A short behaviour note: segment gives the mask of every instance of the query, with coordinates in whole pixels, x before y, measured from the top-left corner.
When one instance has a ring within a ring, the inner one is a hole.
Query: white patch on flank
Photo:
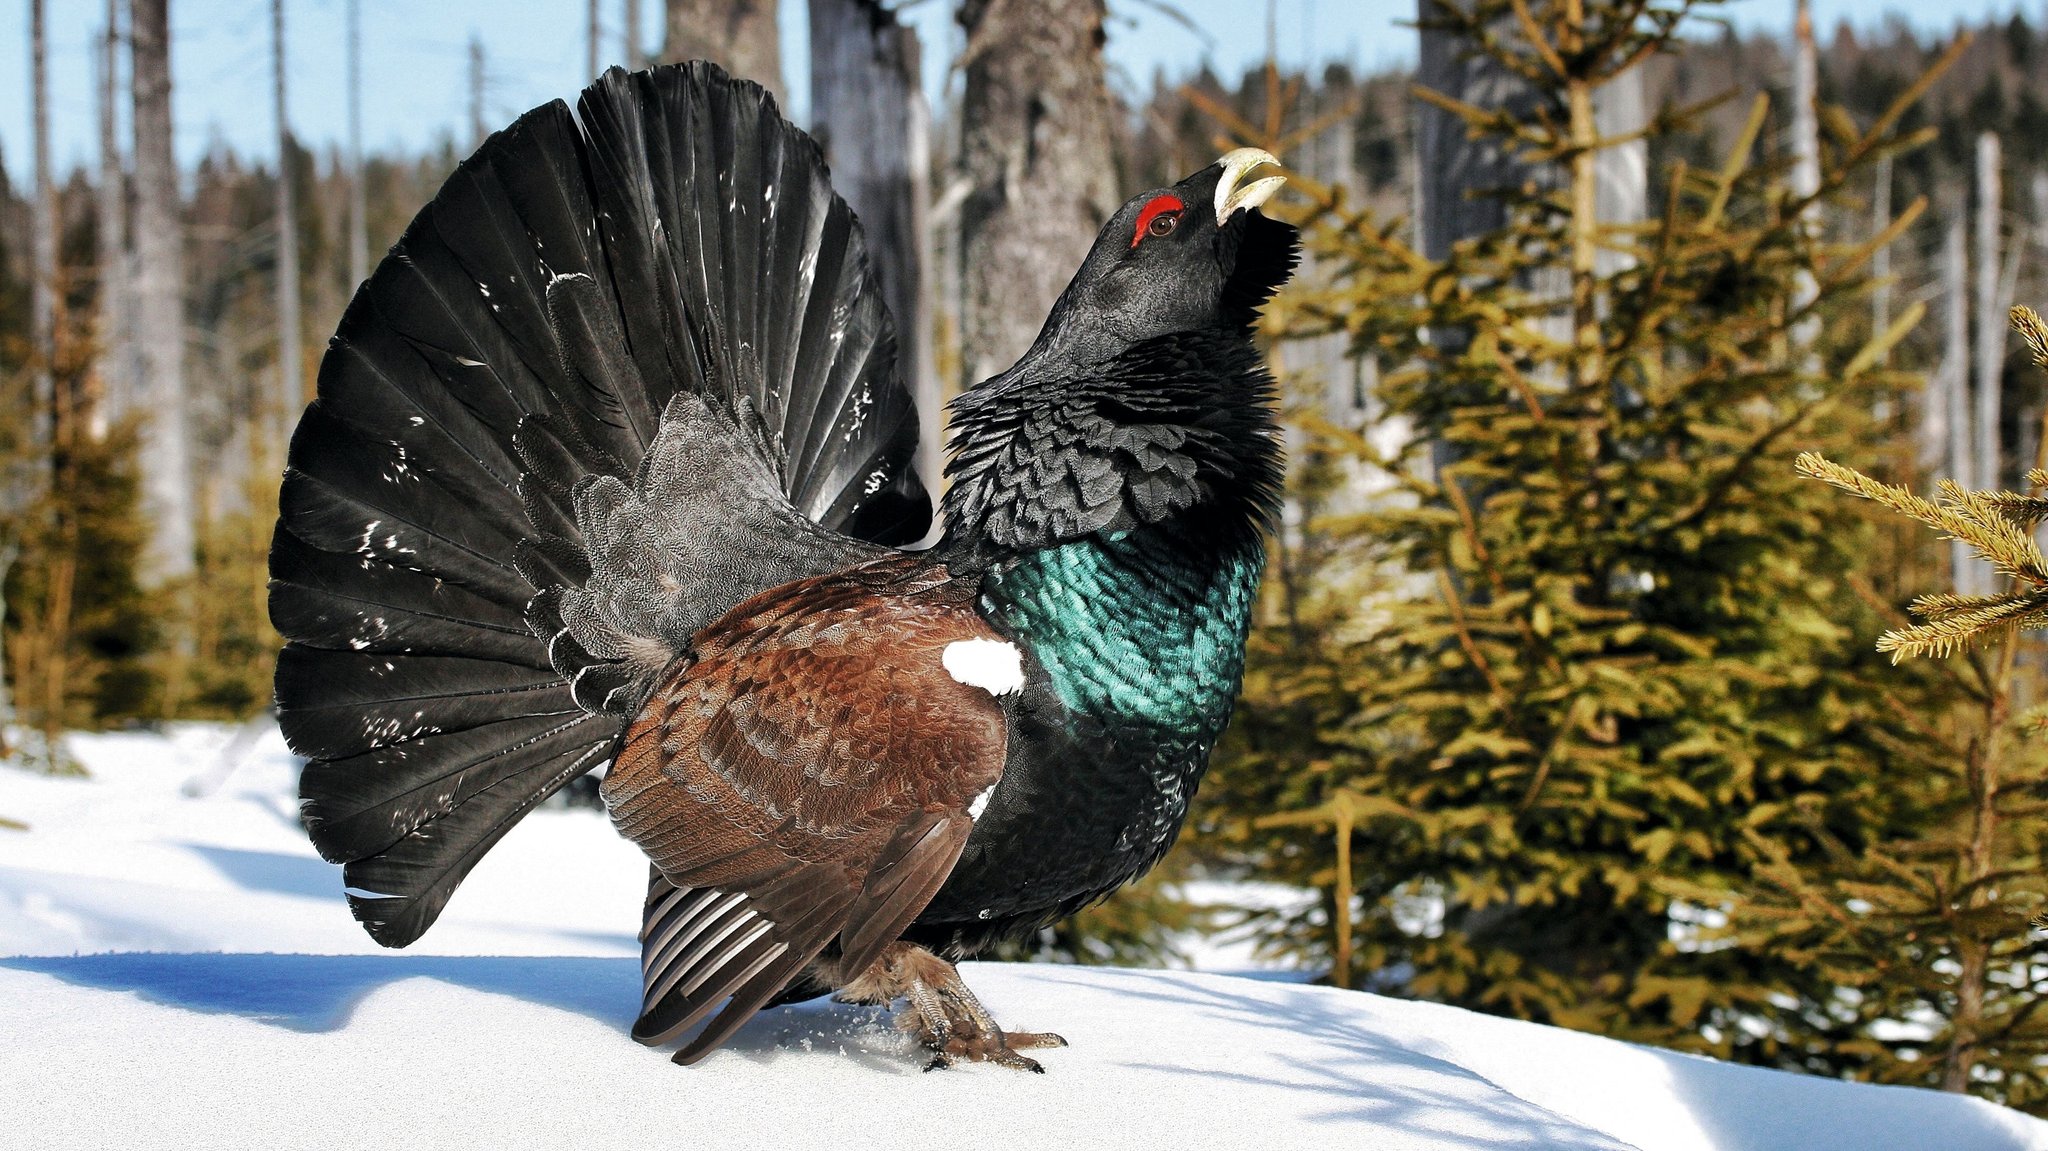
[[[1008,642],[984,639],[970,639],[952,642],[942,651],[942,667],[958,682],[982,689],[997,697],[1019,691],[1025,684],[1019,649]]]
[[[968,809],[968,813],[971,819],[978,821],[987,807],[996,785],[992,784],[974,798]]]

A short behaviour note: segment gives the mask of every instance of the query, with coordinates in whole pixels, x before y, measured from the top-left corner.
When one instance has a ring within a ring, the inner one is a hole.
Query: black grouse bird
[[[941,542],[923,553],[897,550],[928,533],[931,504],[910,466],[919,417],[893,367],[894,338],[850,211],[831,191],[818,149],[757,86],[698,64],[602,76],[571,110],[555,101],[488,139],[421,212],[347,308],[291,445],[273,551],[271,616],[286,639],[276,684],[284,734],[303,757],[302,814],[316,847],[343,870],[352,911],[379,943],[404,947],[428,928],[465,874],[527,810],[571,779],[610,763],[602,791],[616,825],[654,861],[642,932],[646,999],[635,1037],[660,1044],[703,1024],[676,1059],[700,1059],[763,1005],[834,991],[854,1002],[910,1001],[906,1023],[945,1061],[980,1058],[1037,1070],[1019,1051],[1062,1040],[998,1029],[950,965],[996,939],[1050,924],[1143,873],[1169,848],[1231,708],[1280,473],[1269,377],[1251,338],[1255,313],[1292,273],[1297,233],[1256,210],[1282,179],[1250,176],[1274,158],[1249,148],[1118,209],[1022,360],[955,401]]]

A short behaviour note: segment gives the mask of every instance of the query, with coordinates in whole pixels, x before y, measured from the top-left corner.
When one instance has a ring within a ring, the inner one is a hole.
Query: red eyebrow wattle
[[[1149,226],[1155,218],[1164,213],[1185,211],[1185,205],[1178,197],[1171,194],[1162,194],[1149,201],[1142,210],[1137,220],[1131,247],[1135,248],[1145,235]]]

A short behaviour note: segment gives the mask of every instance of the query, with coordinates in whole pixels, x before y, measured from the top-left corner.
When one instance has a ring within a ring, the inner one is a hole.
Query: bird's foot
[[[919,946],[899,942],[890,946],[871,968],[843,989],[838,997],[849,1002],[882,1003],[902,998],[909,1002],[897,1025],[916,1036],[934,1055],[926,1071],[952,1066],[959,1062],[986,1062],[1042,1074],[1043,1066],[1022,1051],[1068,1046],[1065,1038],[1050,1032],[1004,1031],[966,985],[953,965]]]

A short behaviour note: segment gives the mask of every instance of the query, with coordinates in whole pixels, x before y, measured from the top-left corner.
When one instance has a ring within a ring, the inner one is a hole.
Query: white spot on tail
[[[344,894],[363,900],[378,900],[402,898],[402,896],[353,887],[344,887]]]
[[[942,664],[948,674],[958,682],[983,689],[993,695],[1000,696],[1020,691],[1024,684],[1021,654],[1015,646],[1005,641],[982,639],[971,639],[952,642],[942,651]]]
[[[986,809],[996,786],[992,784],[978,795],[971,803],[968,810],[971,819],[978,821]]]

